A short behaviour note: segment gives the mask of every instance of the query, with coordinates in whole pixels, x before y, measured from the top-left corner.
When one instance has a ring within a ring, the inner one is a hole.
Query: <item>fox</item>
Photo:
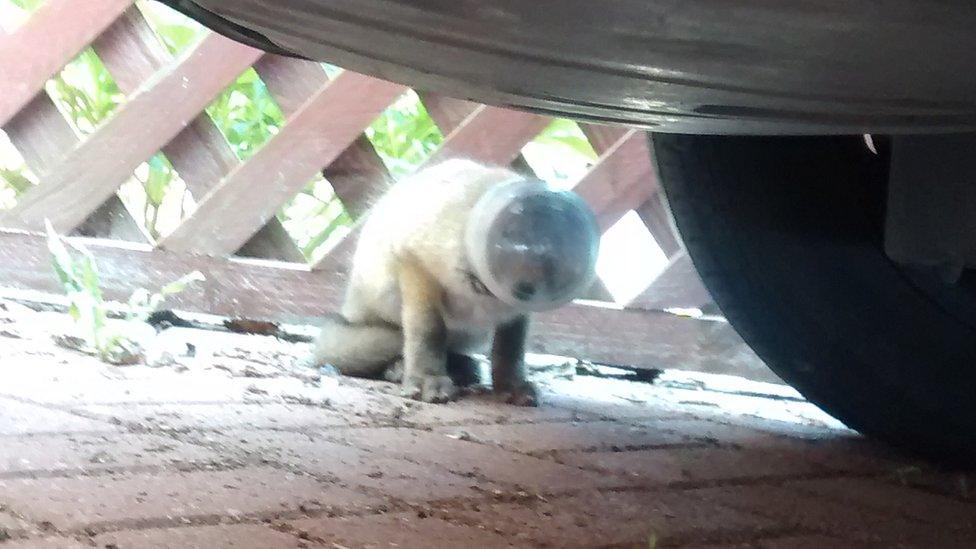
[[[324,319],[314,346],[314,361],[321,365],[329,364],[347,376],[385,379],[399,384],[403,397],[437,404],[456,399],[460,387],[476,381],[479,364],[471,355],[484,352],[490,356],[491,391],[503,401],[520,406],[538,406],[539,390],[527,378],[525,358],[531,315],[564,305],[589,288],[594,281],[599,235],[594,214],[578,194],[553,188],[540,179],[520,174],[506,167],[487,165],[464,159],[453,159],[427,167],[389,186],[366,214],[355,249],[341,307]]]

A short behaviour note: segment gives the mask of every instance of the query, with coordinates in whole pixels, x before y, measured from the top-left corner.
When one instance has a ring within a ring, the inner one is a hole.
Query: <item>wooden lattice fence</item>
[[[397,84],[346,71],[330,79],[320,64],[266,54],[211,33],[182,55],[173,59],[131,0],[48,0],[23,24],[0,36],[0,125],[40,182],[20,194],[14,207],[0,215],[0,285],[10,288],[58,292],[42,232],[46,218],[60,231],[82,239],[98,260],[108,298],[122,299],[137,287],[154,287],[197,269],[205,273],[208,281],[178,296],[177,308],[240,318],[305,321],[337,306],[354,237],[347,237],[320,260],[309,265],[275,214],[321,172],[352,217],[362,215],[370,181],[380,181],[388,170],[363,131],[407,89]],[[662,311],[674,307],[702,307],[710,301],[672,229],[657,186],[646,135],[626,128],[581,126],[599,158],[573,188],[593,207],[603,231],[634,210],[670,260],[669,268],[626,308],[604,303],[607,293],[600,283],[593,289],[591,299],[541,316],[534,329],[534,350],[642,367],[680,367],[763,375],[761,368],[724,323],[677,316]],[[421,100],[445,138],[426,163],[459,156],[528,169],[519,153],[552,121],[546,117],[458,100],[418,90]],[[278,132],[246,161],[240,160],[204,108],[250,66],[256,70],[287,120]],[[78,136],[45,90],[45,83],[89,45],[112,76],[126,99],[111,116],[86,136]],[[195,209],[165,237],[154,241],[117,196],[118,189],[142,163],[162,151],[196,202]]]

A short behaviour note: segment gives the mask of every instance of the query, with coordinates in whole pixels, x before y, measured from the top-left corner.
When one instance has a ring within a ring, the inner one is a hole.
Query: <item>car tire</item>
[[[966,287],[934,292],[931,281],[891,261],[883,252],[882,231],[889,150],[882,139],[876,153],[870,150],[862,136],[794,137],[738,137],[656,134],[651,137],[658,172],[679,231],[706,286],[735,329],[779,376],[829,413],[860,432],[932,458],[976,465],[976,330],[958,310],[947,305],[946,298]]]

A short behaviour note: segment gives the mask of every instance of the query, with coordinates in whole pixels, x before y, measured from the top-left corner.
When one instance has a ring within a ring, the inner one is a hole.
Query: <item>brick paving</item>
[[[861,439],[785,389],[763,385],[740,392],[701,381],[663,377],[650,384],[587,376],[540,376],[545,402],[539,409],[511,408],[477,394],[448,405],[427,405],[400,399],[391,384],[331,377],[289,367],[255,366],[270,342],[255,336],[220,336],[233,352],[215,351],[165,367],[112,367],[54,345],[42,330],[25,328],[0,335],[0,548],[67,548],[566,547],[818,548],[823,547],[976,547],[976,507],[969,473],[940,471]],[[275,361],[287,362],[287,345],[274,341]],[[292,349],[297,358],[306,349],[297,343]],[[38,319],[22,310],[26,324]]]

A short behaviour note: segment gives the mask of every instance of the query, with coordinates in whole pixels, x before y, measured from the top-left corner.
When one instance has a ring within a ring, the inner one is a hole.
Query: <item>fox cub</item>
[[[373,206],[361,229],[341,311],[327,318],[315,345],[315,362],[333,364],[342,374],[363,377],[382,377],[401,384],[403,396],[428,402],[445,402],[457,396],[457,386],[474,376],[478,365],[469,355],[485,350],[489,343],[493,391],[508,402],[520,405],[537,405],[537,391],[527,379],[523,362],[530,314],[562,306],[587,289],[594,279],[599,234],[592,212],[575,193],[554,190],[537,179],[525,177],[505,168],[486,166],[466,160],[450,160],[423,170],[393,185]]]

